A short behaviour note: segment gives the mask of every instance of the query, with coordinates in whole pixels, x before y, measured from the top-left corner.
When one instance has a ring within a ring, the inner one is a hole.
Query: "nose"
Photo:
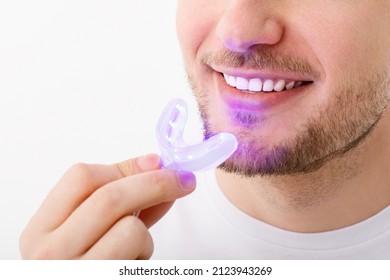
[[[251,49],[253,46],[260,45],[273,45],[278,43],[283,37],[283,26],[277,19],[270,4],[270,1],[260,0],[230,0],[228,3],[217,25],[216,30],[217,36],[224,46],[231,51],[236,52],[244,53]]]

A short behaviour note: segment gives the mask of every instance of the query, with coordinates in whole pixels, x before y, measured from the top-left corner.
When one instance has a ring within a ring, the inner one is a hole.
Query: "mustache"
[[[214,65],[222,66],[228,68],[246,68],[260,70],[272,70],[282,72],[290,72],[307,75],[315,78],[319,78],[320,74],[307,60],[293,55],[281,53],[277,53],[273,50],[265,47],[264,48],[243,53],[232,52],[226,49],[215,52],[206,53],[200,58],[201,63],[211,66]]]

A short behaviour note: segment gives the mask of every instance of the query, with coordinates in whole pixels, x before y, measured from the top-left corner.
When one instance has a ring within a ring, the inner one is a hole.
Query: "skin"
[[[207,136],[223,131],[235,133],[239,141],[238,151],[217,171],[217,179],[222,190],[231,202],[247,214],[274,226],[296,232],[322,232],[341,228],[361,221],[379,212],[390,204],[389,171],[390,116],[386,109],[388,105],[390,92],[390,38],[388,34],[390,1],[320,1],[190,0],[180,0],[178,4],[177,31],[189,80],[198,101]],[[310,85],[303,88],[285,92],[252,94],[234,89],[226,84],[221,73],[248,78],[278,79],[311,81]]]
[[[68,170],[51,192],[31,220],[22,234],[20,241],[21,254],[24,259],[147,259],[153,254],[153,244],[148,229],[167,212],[175,200],[192,192],[195,186],[195,176],[191,173],[176,173],[171,170],[160,170],[160,159],[158,155],[152,154],[111,165],[99,165],[77,164]],[[141,210],[140,216],[136,217],[132,214]]]
[[[178,0],[177,30],[185,64],[195,95],[199,101],[207,135],[222,131],[229,131],[237,135],[240,143],[239,150],[217,173],[217,179],[222,190],[230,201],[244,212],[264,222],[288,230],[300,232],[319,232],[341,228],[359,222],[379,212],[390,204],[390,168],[388,162],[390,158],[390,114],[384,110],[387,106],[389,94],[390,39],[387,31],[390,24],[390,1],[380,0],[347,1],[227,0]],[[161,170],[158,155],[147,155],[112,165],[96,165],[78,164],[68,170],[51,192],[28,224],[20,239],[21,257],[29,259],[145,259],[151,257],[153,246],[148,229],[166,213],[175,200],[192,192],[196,184],[194,176],[189,173],[179,174],[169,170]],[[235,107],[225,100],[226,91],[219,89],[221,75],[214,70],[276,78],[293,78],[313,81],[305,90],[294,90],[289,98],[275,97],[274,93],[261,97],[236,92]],[[250,60],[241,65],[239,57],[256,57],[261,61],[260,66]],[[311,153],[297,153],[297,149],[303,147]],[[222,54],[234,54],[228,62]],[[142,209],[139,219],[131,214]],[[324,142],[309,142],[313,138]],[[313,137],[323,134],[325,138]],[[256,155],[246,159],[247,154]]]

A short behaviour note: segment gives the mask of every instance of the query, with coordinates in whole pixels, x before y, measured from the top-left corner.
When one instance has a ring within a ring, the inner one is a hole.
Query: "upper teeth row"
[[[303,82],[301,81],[293,81],[287,82],[281,79],[276,81],[269,79],[263,81],[259,78],[248,79],[240,77],[236,77],[225,74],[223,74],[226,81],[230,86],[235,87],[240,90],[248,90],[254,92],[270,92],[275,91],[280,92],[284,90],[288,90],[302,86]]]

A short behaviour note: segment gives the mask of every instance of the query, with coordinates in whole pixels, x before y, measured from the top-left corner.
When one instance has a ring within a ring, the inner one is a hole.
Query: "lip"
[[[311,79],[297,75],[285,75],[270,73],[253,73],[238,71],[231,71],[221,72],[214,70],[213,73],[217,90],[223,102],[230,108],[234,110],[242,110],[256,112],[281,107],[287,103],[293,103],[303,97],[314,87],[315,82]],[[242,77],[247,79],[260,78],[275,79],[273,80],[281,79],[295,81],[311,81],[312,83],[294,89],[278,92],[267,92],[253,93],[246,91],[239,90],[227,84],[222,74],[223,73],[234,76]]]

